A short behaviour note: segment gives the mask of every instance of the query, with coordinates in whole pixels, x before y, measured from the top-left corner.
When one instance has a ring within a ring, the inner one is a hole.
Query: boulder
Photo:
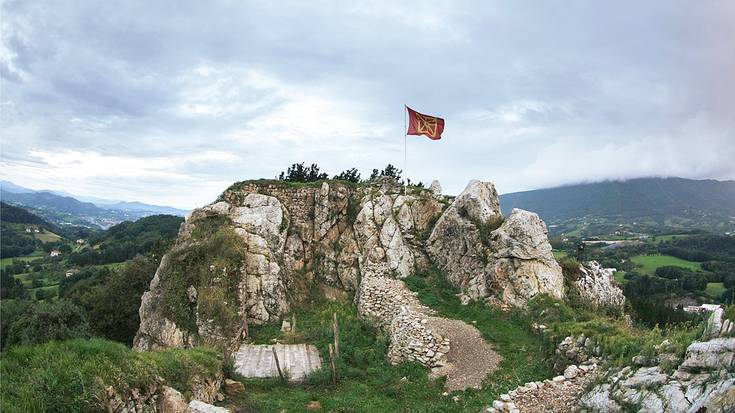
[[[619,314],[622,313],[625,305],[625,297],[622,290],[618,287],[614,281],[613,276],[616,270],[613,268],[603,268],[597,261],[590,261],[584,265],[580,265],[576,280],[570,283],[575,295],[579,298],[581,302],[593,308],[600,309],[607,309]]]

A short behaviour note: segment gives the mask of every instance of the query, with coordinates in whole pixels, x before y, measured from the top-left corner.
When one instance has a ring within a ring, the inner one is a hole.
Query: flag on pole
[[[413,109],[406,107],[409,117],[407,135],[424,135],[433,140],[439,140],[444,129],[445,120],[444,119],[432,116],[425,115],[413,110]]]

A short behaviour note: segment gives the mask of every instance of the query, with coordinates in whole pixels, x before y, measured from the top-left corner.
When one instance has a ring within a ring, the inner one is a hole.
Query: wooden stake
[[[281,369],[277,353],[275,346],[272,346],[272,351],[275,361],[278,373],[281,379],[281,380],[285,381],[285,378],[283,373]]]
[[[247,318],[247,311],[245,311],[243,315],[243,324],[241,327],[241,334],[243,339],[247,338],[249,335],[248,323]]]
[[[333,326],[334,344],[334,348],[335,354],[338,358],[339,356],[339,330],[336,313],[335,311],[333,314]]]
[[[292,314],[291,321],[291,332],[294,333],[296,332],[296,319],[295,314]]]
[[[329,351],[330,361],[332,373],[332,377],[333,385],[336,385],[336,369],[335,362],[334,349],[331,343],[328,347]]]

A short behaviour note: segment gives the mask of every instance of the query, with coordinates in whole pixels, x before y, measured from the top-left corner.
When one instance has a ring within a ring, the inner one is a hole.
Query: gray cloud
[[[735,37],[735,5],[731,2],[543,2],[376,2],[347,6],[339,2],[114,2],[43,1],[2,1],[0,56],[2,126],[2,177],[28,186],[64,189],[84,195],[125,198],[190,207],[210,202],[230,181],[274,175],[295,161],[317,162],[333,174],[355,165],[366,173],[389,162],[403,165],[402,104],[447,118],[445,138],[438,142],[409,136],[409,176],[423,181],[439,178],[449,192],[458,192],[470,178],[493,180],[503,192],[576,182],[650,175],[735,179],[735,52],[729,40]]]

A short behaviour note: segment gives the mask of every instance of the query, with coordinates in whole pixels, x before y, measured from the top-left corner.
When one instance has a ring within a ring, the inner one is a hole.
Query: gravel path
[[[470,388],[480,388],[484,379],[491,373],[498,369],[502,358],[483,337],[477,328],[462,321],[431,316],[428,320],[429,327],[434,331],[450,340],[450,350],[445,356],[445,365],[432,370],[431,377],[447,376],[444,389],[448,391],[463,390]]]

